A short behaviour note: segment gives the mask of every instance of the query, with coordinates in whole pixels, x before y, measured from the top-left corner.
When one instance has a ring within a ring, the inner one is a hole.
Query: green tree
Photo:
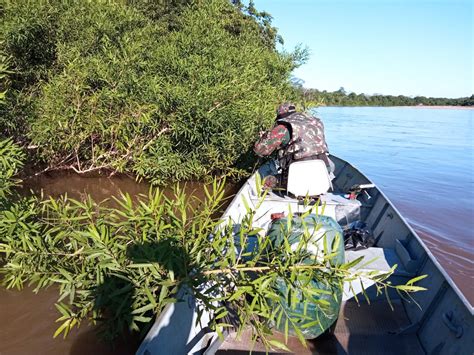
[[[166,6],[146,1],[116,2],[112,3],[80,1],[68,4],[42,2],[32,3],[24,0],[4,5],[1,26],[7,54],[11,56],[16,73],[12,81],[12,98],[3,109],[4,122],[15,122],[15,129],[0,127],[6,136],[25,136],[37,149],[37,156],[51,167],[70,167],[79,172],[106,169],[131,172],[157,183],[173,180],[204,178],[212,174],[242,175],[246,172],[238,164],[247,157],[248,148],[261,128],[270,124],[275,105],[292,94],[290,72],[306,58],[306,51],[299,49],[291,53],[278,53],[275,48],[279,38],[270,21],[270,15],[256,10],[252,3],[246,6],[224,0],[168,2]]]

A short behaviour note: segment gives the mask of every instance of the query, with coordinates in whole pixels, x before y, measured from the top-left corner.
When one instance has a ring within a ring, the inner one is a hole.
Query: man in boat
[[[278,108],[274,127],[270,131],[260,133],[260,139],[255,143],[254,152],[261,157],[267,157],[276,152],[277,156],[276,163],[271,161],[260,168],[259,172],[264,181],[264,187],[269,188],[276,187],[280,181],[281,186],[285,186],[286,177],[289,165],[293,162],[298,161],[320,159],[324,161],[327,167],[331,178],[333,178],[334,164],[328,157],[328,149],[324,133],[324,125],[320,119],[309,114],[296,111],[296,106],[291,103],[283,103]]]

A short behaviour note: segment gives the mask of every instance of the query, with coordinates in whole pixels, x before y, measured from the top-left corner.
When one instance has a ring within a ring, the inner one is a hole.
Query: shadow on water
[[[153,330],[150,337],[145,340],[145,344],[150,348],[161,353],[170,353],[171,349],[175,353],[189,353],[202,337],[209,330],[203,329],[192,335],[193,321],[196,306],[194,298],[189,288],[182,285],[178,285],[176,294],[177,302],[157,316],[162,317],[165,321],[163,327]],[[173,272],[175,279],[182,280],[186,278],[188,274],[186,266],[189,265],[187,252],[173,238],[169,238],[158,241],[148,242],[131,245],[127,248],[127,256],[135,263],[156,263],[167,273]],[[143,354],[149,354],[146,350]]]
[[[188,263],[188,256],[185,250],[180,246],[179,246],[177,241],[172,238],[169,238],[158,241],[148,242],[130,245],[127,248],[127,255],[129,259],[135,263],[156,263],[164,269],[168,271],[172,271],[176,279],[181,279],[185,277],[187,273],[186,270],[186,266]]]
[[[132,322],[133,300],[135,292],[133,284],[124,278],[112,275],[105,277],[104,281],[94,290],[94,311],[100,311],[104,318],[98,319],[97,325],[88,329],[75,338],[74,342],[69,353],[75,355],[90,353],[91,354],[133,354],[138,346],[140,338],[138,332],[130,332],[129,329]],[[91,346],[90,342],[91,338],[95,340]]]
[[[151,310],[146,316],[153,317],[149,324],[137,323],[141,328],[141,332],[129,332],[133,319],[133,309],[134,298],[137,291],[136,286],[123,275],[108,275],[96,289],[94,295],[94,309],[101,312],[103,318],[98,320],[98,325],[77,336],[72,346],[70,354],[103,353],[131,354],[135,353],[143,337],[153,324],[154,317]],[[130,261],[136,264],[141,263],[157,263],[165,273],[172,272],[177,280],[182,279],[186,276],[186,270],[184,266],[188,258],[186,253],[174,239],[170,238],[159,241],[140,243],[129,245],[126,252]],[[181,338],[180,333],[188,334],[192,326],[193,313],[188,312],[168,326],[160,330],[160,337],[167,343],[174,342],[176,338]],[[104,340],[103,347],[90,349],[87,339],[95,335]],[[117,339],[113,334],[121,334]]]
[[[87,330],[82,332],[76,336],[70,348],[69,353],[71,355],[97,354],[104,355],[131,355],[135,353],[140,343],[140,338],[135,334],[128,333],[115,340],[113,344],[107,343],[98,339],[96,329],[92,328],[88,328]]]
[[[106,341],[112,341],[108,334],[113,334],[129,328],[132,323],[133,317],[132,313],[133,309],[133,299],[135,292],[133,284],[129,281],[123,278],[115,276],[107,276],[102,284],[97,287],[95,293],[94,309],[104,315],[104,319],[100,319],[98,330],[98,335]]]

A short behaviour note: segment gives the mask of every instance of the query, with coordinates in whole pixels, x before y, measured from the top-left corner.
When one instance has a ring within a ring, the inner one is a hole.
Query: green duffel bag
[[[343,231],[337,222],[331,217],[311,214],[302,219],[298,216],[294,216],[291,221],[291,229],[288,233],[288,217],[280,218],[273,221],[266,236],[270,239],[270,247],[277,248],[281,246],[286,234],[289,245],[296,248],[306,228],[310,236],[306,249],[310,255],[307,259],[303,260],[302,264],[313,264],[314,260],[322,257],[321,253],[334,254],[329,261],[331,265],[339,265],[344,263],[344,250]],[[311,324],[301,329],[305,339],[314,339],[329,329],[338,318],[342,297],[342,289],[338,280],[331,281],[315,278],[311,281],[313,288],[323,291],[312,297],[319,303],[304,302],[298,302],[295,309],[291,310],[287,303],[286,298],[288,291],[287,285],[280,279],[276,286],[281,298],[281,302],[284,306],[287,312],[296,313],[306,318],[303,324]],[[275,326],[277,330],[284,332],[287,318],[283,315],[279,323]],[[296,335],[290,324],[287,329],[291,335]],[[302,296],[296,290],[296,297],[301,300]],[[324,243],[329,250],[324,251]]]

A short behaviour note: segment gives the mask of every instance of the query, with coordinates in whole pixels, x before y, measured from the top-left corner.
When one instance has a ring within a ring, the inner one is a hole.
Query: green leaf
[[[53,338],[55,338],[64,331],[64,338],[65,338],[68,332],[69,326],[70,322],[71,324],[71,319],[68,319],[68,320],[63,323],[62,323],[60,327],[58,327],[53,336]]]
[[[268,341],[270,345],[271,345],[279,349],[281,349],[290,352],[290,349],[284,344],[279,341],[275,340],[276,339],[272,339]]]
[[[297,337],[301,343],[305,348],[307,348],[306,339],[305,340],[304,336],[301,331],[298,327],[293,324],[293,330],[295,333]]]
[[[406,285],[412,285],[417,282],[427,277],[428,275],[424,274],[426,275],[421,275],[417,277],[413,278],[406,283]]]
[[[348,270],[348,269],[352,268],[360,263],[364,258],[364,256],[361,256],[348,263],[346,263],[340,266],[340,268],[344,270]]]
[[[412,292],[425,291],[427,290],[427,288],[419,286],[410,285],[406,284],[408,285],[396,285],[395,287],[400,290],[408,292]]]
[[[146,312],[147,311],[151,310],[155,308],[155,305],[153,303],[149,303],[151,304],[148,304],[139,308],[135,309],[130,313],[133,314],[141,314]]]
[[[319,320],[315,320],[311,322],[305,324],[300,327],[303,329],[310,328],[321,324],[320,320],[318,319]]]
[[[166,296],[167,297],[168,295],[168,287],[165,285],[164,284],[161,288],[159,298],[159,302],[162,303]]]
[[[215,319],[216,320],[220,319],[224,317],[229,313],[227,312],[229,311],[225,310],[224,311],[215,316],[214,320]]]

